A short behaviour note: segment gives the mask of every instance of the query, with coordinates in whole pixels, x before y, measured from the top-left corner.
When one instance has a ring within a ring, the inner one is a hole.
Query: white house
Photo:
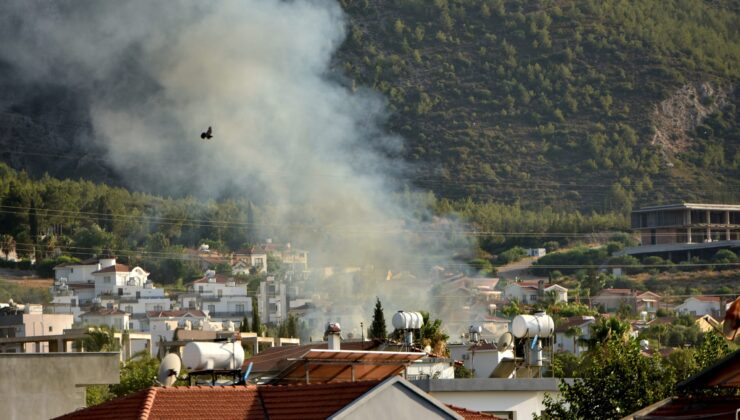
[[[132,269],[128,266],[123,264],[116,264],[96,271],[91,274],[94,279],[96,296],[105,295],[124,295],[124,287],[129,286],[129,291],[134,291],[134,288],[142,288],[147,281],[149,273],[137,266]]]
[[[579,356],[588,349],[587,347],[579,343],[579,338],[585,339],[589,339],[591,334],[590,325],[595,322],[594,316],[574,316],[565,319],[561,324],[556,327],[555,332],[555,341],[554,350],[557,352],[568,352]],[[575,332],[580,328],[580,334],[576,336],[572,336],[569,334]]]
[[[493,378],[473,378],[471,379],[433,379],[411,381],[417,386],[442,402],[475,411],[479,411],[495,415],[501,418],[521,420],[527,420],[532,419],[534,414],[540,415],[544,407],[545,394],[557,400],[560,396],[558,387],[560,380],[556,378],[511,378],[507,379]],[[565,380],[572,383],[570,379]]]
[[[467,343],[463,344],[448,345],[452,359],[463,361],[465,367],[473,372],[475,378],[488,378],[503,359],[514,359],[514,355],[511,349],[506,349],[499,351],[495,343]]]
[[[80,283],[94,283],[93,273],[107,267],[116,265],[116,261],[115,258],[92,258],[76,263],[67,263],[58,265],[53,268],[55,273],[55,280],[65,280],[67,284]]]
[[[266,323],[279,323],[287,318],[289,308],[287,294],[287,285],[283,282],[276,280],[274,276],[270,276],[260,282],[260,286],[257,298],[259,311],[261,320]]]
[[[208,271],[204,277],[193,282],[190,293],[179,295],[180,308],[187,309],[198,309],[207,313],[209,317],[216,321],[229,320],[239,324],[244,316],[252,315],[252,299],[248,296],[245,284],[237,284],[234,278],[216,274],[212,271]]]
[[[207,315],[203,311],[195,310],[172,310],[168,311],[151,311],[147,313],[146,318],[140,320],[140,330],[151,333],[152,343],[152,354],[156,354],[159,350],[159,343],[162,341],[172,341],[176,330],[180,327],[185,327],[189,323],[194,328],[202,329],[207,325],[208,319]]]
[[[534,303],[538,301],[539,297],[539,289],[537,281],[522,281],[509,284],[504,288],[504,297],[509,300],[516,300],[523,303]]]
[[[94,309],[81,315],[81,320],[84,325],[97,326],[105,325],[119,331],[129,330],[129,316],[131,315],[118,309],[98,308],[99,309]]]
[[[543,279],[538,281],[523,281],[512,283],[506,286],[504,293],[504,297],[509,300],[516,300],[523,303],[530,304],[535,303],[543,296],[547,293],[554,293],[555,297],[555,302],[567,302],[568,296],[568,289],[562,286],[556,284],[545,287]]]
[[[710,315],[715,318],[719,318],[720,314],[720,310],[721,298],[714,296],[693,296],[688,298],[681,304],[675,308],[676,312],[683,314],[689,314],[695,316]]]
[[[252,248],[237,250],[232,257],[232,274],[249,274],[253,268],[258,273],[264,273],[267,269],[267,252],[256,247],[250,247]]]
[[[555,297],[555,303],[561,303],[559,302],[567,303],[568,299],[568,289],[562,286],[556,284],[545,288],[544,291],[546,293],[553,293]]]

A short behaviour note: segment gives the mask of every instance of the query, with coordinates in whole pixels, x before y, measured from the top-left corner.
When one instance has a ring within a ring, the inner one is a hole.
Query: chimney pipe
[[[341,332],[341,327],[339,323],[328,323],[327,325],[326,332],[325,332],[329,350],[340,350]]]

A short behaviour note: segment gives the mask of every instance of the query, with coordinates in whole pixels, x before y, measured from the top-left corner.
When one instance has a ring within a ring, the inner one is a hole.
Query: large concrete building
[[[120,364],[118,351],[108,353],[70,353],[0,354],[0,370],[3,378],[0,382],[0,406],[2,410],[1,418],[11,420],[24,420],[47,419],[73,411],[86,406],[86,385],[102,385],[119,383]]]
[[[640,234],[641,246],[626,249],[616,255],[658,255],[678,261],[688,260],[693,256],[710,256],[719,249],[740,249],[740,205],[679,203],[674,204],[645,207],[631,213],[631,228]]]

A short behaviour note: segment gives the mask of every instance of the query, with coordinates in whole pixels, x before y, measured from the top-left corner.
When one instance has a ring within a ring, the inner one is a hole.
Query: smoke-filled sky
[[[330,68],[332,56],[345,37],[345,20],[339,4],[329,0],[289,1],[267,0],[218,1],[47,1],[15,0],[0,3],[0,59],[11,63],[27,84],[60,85],[73,89],[89,106],[94,141],[104,150],[106,160],[132,187],[176,195],[187,193],[202,197],[242,194],[250,199],[257,195],[277,212],[276,219],[284,224],[297,214],[320,227],[332,227],[341,232],[363,231],[349,247],[346,241],[329,250],[338,264],[386,261],[408,257],[415,260],[425,253],[383,232],[409,217],[413,209],[403,209],[390,198],[394,176],[404,169],[399,163],[390,161],[377,149],[396,150],[402,142],[379,129],[385,118],[384,98],[367,90],[352,91],[336,80],[340,76]],[[200,132],[212,125],[215,137],[207,142],[200,139]],[[311,250],[310,237],[298,240]]]

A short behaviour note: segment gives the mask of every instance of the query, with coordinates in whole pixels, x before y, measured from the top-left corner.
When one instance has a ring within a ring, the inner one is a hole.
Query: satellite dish
[[[177,379],[181,368],[181,361],[178,355],[174,353],[168,353],[163,359],[160,365],[159,372],[157,378],[159,383],[163,386],[172,386]]]
[[[506,333],[502,334],[498,340],[497,345],[497,349],[500,351],[506,350],[512,345],[514,337],[513,336],[511,332],[504,332]]]

